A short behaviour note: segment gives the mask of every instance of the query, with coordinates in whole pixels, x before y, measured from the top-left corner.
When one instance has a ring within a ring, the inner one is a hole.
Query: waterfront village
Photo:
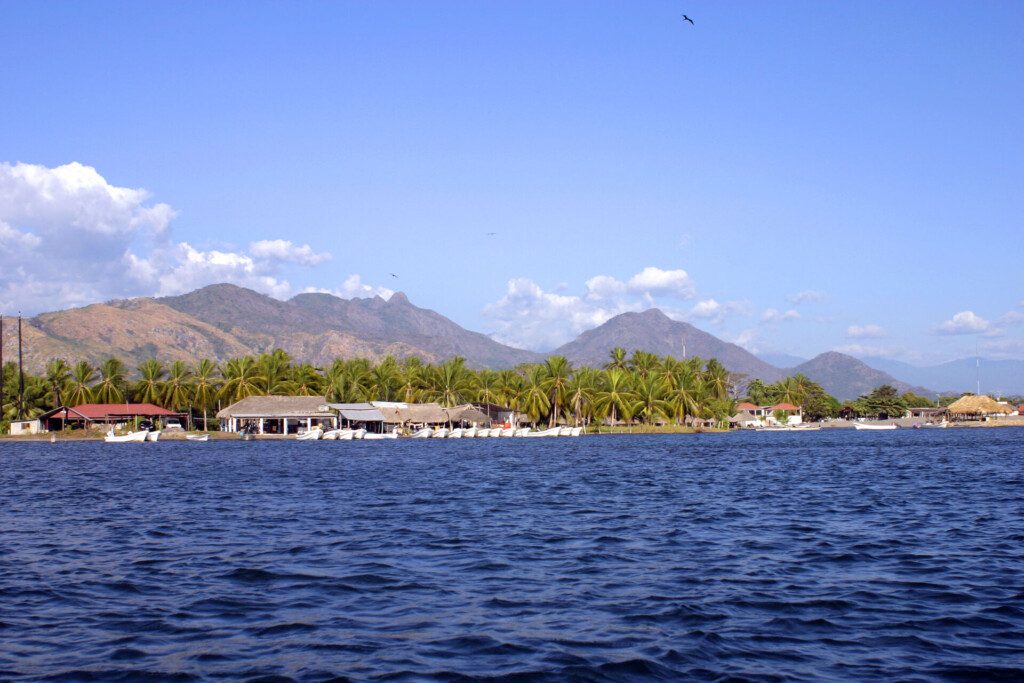
[[[438,403],[379,401],[352,403],[333,403],[323,396],[270,396],[249,396],[219,410],[211,420],[148,403],[83,404],[53,408],[30,420],[13,420],[9,428],[12,436],[75,434],[118,440],[154,441],[162,436],[205,440],[211,433],[223,437],[314,440],[398,438],[457,438],[564,436],[630,430],[632,421],[608,419],[586,425],[557,420],[539,424],[528,415],[495,403],[478,402],[446,407]],[[723,426],[710,421],[690,420],[687,427],[692,430],[812,431],[825,428],[883,429],[1024,424],[1024,406],[981,396],[967,395],[945,407],[909,407],[900,415],[881,414],[869,421],[842,415],[815,422],[805,421],[803,407],[785,402],[762,406],[746,401],[735,403],[735,412]]]

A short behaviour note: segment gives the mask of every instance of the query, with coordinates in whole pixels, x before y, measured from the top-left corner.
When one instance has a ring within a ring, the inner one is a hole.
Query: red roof
[[[788,403],[782,402],[772,407],[772,410],[779,411],[788,411],[790,412],[799,410],[799,407]]]
[[[133,416],[150,417],[175,416],[179,414],[150,403],[129,404],[123,403],[116,404],[82,404],[69,409],[85,418],[93,420],[106,418],[110,416]]]
[[[741,402],[735,407],[739,410],[745,410],[750,411],[758,409],[759,407],[749,402]]]

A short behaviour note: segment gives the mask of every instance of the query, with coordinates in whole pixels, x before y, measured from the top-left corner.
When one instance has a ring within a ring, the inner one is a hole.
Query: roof
[[[750,411],[758,409],[758,406],[752,403],[748,402],[741,402],[736,405],[737,410],[743,410]]]
[[[770,408],[774,411],[797,411],[801,409],[799,407],[789,403],[781,402]]]
[[[345,408],[339,409],[339,413],[344,419],[354,422],[383,422],[385,418],[382,412],[378,409],[370,407],[365,409],[361,409]]]
[[[1000,403],[989,397],[984,395],[968,395],[961,398],[951,404],[947,407],[948,412],[954,414],[969,414],[973,415],[992,414],[1009,414],[1014,410],[1011,406]]]
[[[438,403],[416,404],[398,404],[403,407],[395,407],[395,404],[386,404],[375,402],[375,405],[382,414],[385,422],[395,424],[408,422],[417,423],[442,423],[450,420],[448,413]]]
[[[329,409],[324,396],[249,396],[219,411],[216,416],[220,420],[234,417],[251,418],[267,417],[274,418],[333,417],[334,413]]]
[[[758,417],[748,410],[741,410],[728,419],[730,423],[748,422],[755,422],[759,421]]]
[[[52,410],[40,416],[40,420],[54,417],[68,419],[100,420],[112,417],[172,417],[180,414],[150,403],[118,403],[116,404],[82,404],[72,407],[63,406]]]

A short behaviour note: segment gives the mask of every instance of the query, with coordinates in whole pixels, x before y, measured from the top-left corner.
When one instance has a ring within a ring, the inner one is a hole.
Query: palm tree
[[[493,370],[483,369],[473,375],[472,379],[474,383],[476,391],[476,398],[477,402],[499,404],[501,400],[499,389],[499,374]]]
[[[651,375],[659,368],[660,364],[659,358],[655,354],[635,349],[628,363],[628,367],[640,377],[645,378]]]
[[[293,395],[304,396],[314,396],[319,395],[322,390],[324,380],[315,367],[308,363],[304,363],[295,368],[292,373]]]
[[[65,397],[69,405],[74,406],[85,404],[93,401],[93,392],[91,387],[96,377],[96,371],[87,361],[79,361],[74,367],[71,374],[71,378],[67,388]]]
[[[667,417],[671,410],[670,401],[664,400],[665,388],[663,378],[652,375],[645,377],[641,377],[636,384],[635,392],[636,396],[635,404],[636,414],[649,424],[653,424],[660,417]]]
[[[707,392],[705,384],[701,375],[693,372],[691,367],[687,366],[679,378],[676,388],[669,392],[668,399],[672,408],[672,413],[678,422],[685,423],[687,417],[693,417],[701,414],[705,405]]]
[[[505,406],[516,412],[519,412],[522,401],[524,382],[523,375],[516,371],[509,369],[498,371],[498,376],[495,390],[498,397],[497,403]]]
[[[619,417],[627,421],[631,420],[635,409],[635,395],[630,386],[630,379],[628,373],[620,368],[615,367],[607,369],[603,374],[601,385],[597,393],[595,403],[595,412],[599,417],[604,417],[610,414],[613,424],[617,422]]]
[[[100,381],[93,389],[96,402],[108,404],[124,402],[127,385],[125,376],[127,370],[123,362],[116,358],[112,357],[102,363],[100,367]]]
[[[431,369],[428,375],[426,392],[429,398],[438,402],[445,407],[451,407],[464,402],[471,397],[473,385],[470,375],[470,371],[465,368],[465,358],[459,356]]]
[[[593,416],[593,408],[598,386],[598,372],[590,368],[580,368],[575,372],[569,385],[566,397],[567,405],[572,406],[572,412],[575,426],[579,426],[580,422],[588,423]]]
[[[711,397],[720,400],[728,399],[731,385],[729,372],[716,359],[712,358],[707,363],[704,375],[706,384]]]
[[[561,412],[561,408],[565,401],[572,369],[566,357],[562,356],[550,356],[545,362],[543,367],[545,376],[544,385],[549,397],[552,408],[549,420],[549,427],[553,427]]]
[[[417,357],[413,356],[403,360],[400,367],[399,382],[397,394],[403,402],[415,402],[422,392],[424,385],[424,377],[426,370],[421,359]]]
[[[67,387],[71,379],[71,369],[65,360],[61,359],[55,359],[48,362],[46,369],[46,383],[49,388],[52,401],[50,405],[54,408],[60,407]]]
[[[166,379],[163,384],[163,391],[161,397],[163,407],[176,411],[183,411],[190,406],[194,389],[191,371],[183,361],[177,360],[171,364]]]
[[[529,366],[524,382],[520,402],[520,409],[527,415],[531,422],[538,423],[542,417],[548,414],[551,404],[546,384],[547,377],[545,367],[540,365]]]
[[[163,381],[166,371],[161,363],[155,359],[150,358],[138,366],[140,378],[135,384],[133,390],[135,401],[141,403],[160,403],[163,393]]]
[[[264,379],[259,373],[255,360],[250,356],[245,356],[228,360],[221,369],[224,380],[218,396],[230,404],[250,396],[263,393]]]
[[[275,348],[272,352],[261,354],[257,361],[259,382],[263,393],[267,395],[286,395],[291,393],[293,386],[291,379],[291,359],[283,349]]]
[[[394,356],[387,356],[369,372],[367,379],[367,390],[372,400],[385,401],[391,401],[396,398],[401,381],[401,374]]]
[[[216,375],[218,366],[210,359],[202,359],[196,366],[192,375],[191,397],[194,405],[203,408],[203,431],[208,431],[207,416],[208,409],[212,406],[219,390],[220,382]]]
[[[618,369],[625,370],[627,366],[627,361],[626,359],[627,353],[625,349],[621,347],[615,347],[610,352],[610,362],[603,367],[606,369]]]
[[[367,380],[368,374],[367,363],[360,361],[345,361],[337,358],[326,374],[324,389],[325,394],[330,401],[337,402],[355,402],[367,400]]]

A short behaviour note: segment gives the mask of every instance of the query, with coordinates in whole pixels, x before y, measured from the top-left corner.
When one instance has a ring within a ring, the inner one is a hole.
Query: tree
[[[534,365],[529,368],[524,380],[520,402],[520,409],[527,415],[531,422],[538,423],[542,417],[547,416],[551,407],[551,403],[546,384],[547,377],[544,366]]]
[[[641,376],[635,386],[635,392],[636,397],[635,406],[636,410],[635,414],[648,424],[654,424],[658,418],[665,418],[671,413],[671,403],[664,399],[665,394],[664,379],[653,375],[645,377]]]
[[[75,406],[93,402],[93,396],[92,385],[96,378],[96,370],[87,361],[79,361],[74,367],[72,371],[65,398],[70,406]]]
[[[456,357],[438,366],[432,367],[428,375],[427,386],[426,390],[430,399],[438,402],[445,407],[451,407],[466,402],[471,395],[473,383],[470,379],[469,372],[465,367],[465,359],[461,357]]]
[[[126,377],[127,369],[122,361],[116,358],[112,357],[102,363],[100,367],[100,381],[93,389],[93,394],[97,402],[103,404],[121,403],[125,401],[125,395],[127,387]]]
[[[629,375],[625,370],[618,368],[610,368],[603,373],[601,385],[596,396],[595,411],[598,416],[603,418],[610,415],[614,425],[620,417],[627,421],[631,420],[636,407],[636,397],[631,388]]]
[[[883,385],[876,388],[872,392],[857,399],[855,406],[859,414],[883,419],[895,417],[901,417],[905,414],[907,407],[895,388],[890,385]]]
[[[140,378],[134,385],[133,389],[134,401],[141,403],[150,403],[157,404],[162,402],[163,388],[163,381],[166,371],[161,363],[155,359],[150,358],[138,366]]]
[[[231,359],[222,366],[223,382],[218,396],[227,403],[234,403],[247,397],[263,393],[265,379],[260,375],[254,359],[250,355]]]
[[[194,406],[202,408],[203,414],[203,431],[208,431],[207,414],[218,394],[221,380],[216,376],[217,366],[211,359],[202,359],[196,366],[192,374],[192,386],[191,395]]]
[[[594,414],[594,404],[598,387],[598,372],[590,368],[580,368],[574,374],[569,385],[566,396],[567,405],[571,407],[575,427],[579,426],[580,422],[588,423]]]
[[[627,367],[627,353],[625,349],[621,347],[615,347],[610,352],[610,362],[605,365],[605,369],[616,369],[625,370]]]
[[[51,407],[56,408],[63,405],[63,398],[72,376],[70,367],[67,362],[62,359],[55,359],[48,362],[46,369],[46,383],[49,388],[51,400]]]
[[[180,412],[190,407],[194,385],[192,381],[191,371],[183,361],[177,360],[171,364],[166,379],[163,383],[163,390],[161,396],[162,405],[169,409]]]
[[[564,404],[572,370],[568,360],[563,356],[551,356],[544,362],[544,386],[548,394],[551,407],[549,422],[549,427],[554,426]]]

